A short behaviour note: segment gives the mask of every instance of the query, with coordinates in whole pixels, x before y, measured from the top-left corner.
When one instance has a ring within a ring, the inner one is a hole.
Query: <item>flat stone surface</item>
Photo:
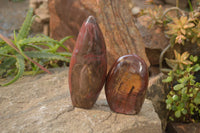
[[[61,68],[57,69],[53,69],[53,74],[42,74],[34,76],[27,76],[23,77],[15,83],[7,87],[0,87],[0,128],[1,132],[5,133],[10,132],[55,132],[78,133],[133,133],[161,133],[161,123],[157,115],[154,110],[152,103],[148,100],[145,100],[141,112],[137,115],[128,115],[118,114],[111,111],[108,106],[105,96],[104,91],[102,91],[98,100],[92,109],[88,110],[77,108],[73,108],[70,97],[68,86],[68,68]]]

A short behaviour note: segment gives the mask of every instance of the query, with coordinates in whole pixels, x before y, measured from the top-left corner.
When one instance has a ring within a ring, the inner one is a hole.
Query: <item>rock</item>
[[[148,84],[148,69],[146,64],[143,59],[141,59],[138,55],[134,54],[132,55],[126,55],[119,57],[111,68],[107,76],[105,87],[106,97],[109,105],[112,111],[120,113],[125,114],[135,114],[139,113],[143,104]]]
[[[145,49],[148,58],[152,66],[153,65],[159,65],[159,63],[160,55],[162,51],[161,49],[153,49],[155,48],[151,49],[152,48],[146,48],[146,51]]]
[[[198,56],[199,56],[200,52],[200,47],[196,44],[197,43],[193,44],[190,42],[185,42],[187,43],[183,46],[180,46],[181,50],[181,54],[182,53],[186,51],[189,51],[187,52],[193,55]]]
[[[133,7],[131,11],[132,11],[132,13],[134,16],[139,14],[141,10],[139,7]]]
[[[43,3],[48,3],[48,0],[29,0],[29,7],[34,9],[34,10],[41,6]]]
[[[48,35],[49,35],[49,18],[50,20],[48,5],[48,0],[30,0],[29,5],[30,8],[33,8],[34,12],[34,14],[38,16],[39,17],[36,17],[34,22],[32,26],[32,31],[36,33],[40,33],[43,32],[43,34]]]
[[[146,53],[151,65],[155,65],[159,64],[159,57],[161,52],[169,43],[169,41],[165,36],[163,29],[161,27],[157,26],[156,25],[151,28],[149,28],[150,22],[151,24],[151,19],[150,17],[145,15],[137,18],[136,25],[140,32],[144,41],[146,49]]]
[[[106,79],[107,69],[106,48],[104,39],[101,31],[97,23],[95,18],[93,16],[89,16],[82,25],[76,43],[71,59],[70,63],[69,76],[69,86],[73,105],[76,107],[87,108],[92,108],[97,99]]]
[[[188,0],[179,0],[179,6],[178,4],[179,7],[184,9],[185,8],[186,8],[188,4]],[[170,4],[174,6],[176,6],[176,0],[165,0],[166,5],[167,4]]]
[[[108,7],[104,7],[106,4],[103,4],[103,2],[98,0],[92,0],[88,1],[80,0],[49,0],[49,4],[50,16],[50,31],[50,36],[55,39],[59,40],[64,37],[73,34],[74,38],[64,42],[72,53],[75,43],[75,41],[82,23],[90,15],[96,16],[97,20],[103,33],[105,39],[108,55],[107,53],[108,65],[109,69],[117,58],[126,54],[131,54],[135,53],[139,55],[144,59],[148,66],[150,65],[147,57],[146,56],[145,51],[144,44],[141,37],[136,28],[131,14],[130,4],[130,0],[124,1],[123,0],[122,4],[117,3],[113,4],[114,14],[112,11],[111,3]],[[107,5],[111,2],[108,0]],[[105,20],[108,18],[113,18],[111,19]],[[121,14],[122,18],[119,18]]]
[[[167,95],[169,91],[169,86],[168,88],[167,84],[162,83],[162,80],[166,78],[166,77],[167,76],[162,73],[158,74],[157,76],[151,77],[149,81],[149,85],[147,91],[146,98],[152,101],[154,108],[156,112],[161,120],[162,124],[162,128],[164,132],[167,124],[168,115],[169,111],[166,109],[166,105],[165,101],[167,97]]]
[[[88,110],[77,108],[73,108],[71,103],[70,96],[67,79],[68,77],[68,67],[63,69],[54,69],[51,75],[46,74],[42,74],[34,76],[27,76],[23,77],[19,80],[13,84],[7,87],[0,87],[0,126],[1,132],[41,132],[45,133],[54,132],[79,133],[81,132],[88,133],[94,132],[95,133],[126,133],[130,132],[143,133],[161,133],[161,123],[157,115],[154,111],[151,101],[147,100],[146,99],[144,103],[140,113],[137,115],[128,115],[118,114],[111,111],[110,110],[106,101],[105,95],[103,91],[100,95],[98,100],[95,105],[92,109]]]
[[[81,4],[84,8],[84,9],[89,11],[93,13],[95,13],[95,17],[96,15],[96,13],[99,12],[100,8],[99,10],[98,3],[99,5],[98,0],[80,0]]]
[[[149,7],[153,7],[156,5],[154,4],[159,5],[163,5],[164,4],[164,0],[139,0],[141,1],[135,0],[131,0],[134,6],[141,7],[139,8],[144,9]]]
[[[91,15],[95,16],[95,11],[93,11],[94,7],[95,7],[94,3],[97,1],[95,0],[86,1],[82,0],[49,0],[49,6],[48,4],[50,15],[50,36],[54,38],[55,39],[59,40],[66,36],[75,36],[72,38],[65,42],[65,44],[69,49],[72,53],[75,43],[76,39],[78,35],[78,33],[83,22],[89,15]],[[58,49],[61,51],[62,51],[62,49]]]
[[[149,77],[153,77],[158,75],[160,72],[159,66],[151,66],[149,69],[149,74],[150,72]]]
[[[149,61],[146,55],[145,50],[145,45],[143,41],[143,39],[135,25],[134,19],[132,13],[131,14],[132,2],[129,0],[110,0],[102,1],[103,0],[99,1],[100,12],[98,14],[100,22],[99,24],[105,39],[107,49],[108,57],[107,55],[108,63],[108,71],[115,61],[115,60],[124,55],[131,54],[136,54],[140,56],[140,57],[144,59],[148,67],[150,66]]]
[[[45,2],[43,4],[38,7],[40,8],[35,9],[35,13],[38,17],[37,16],[35,20],[40,23],[48,23],[49,21],[49,15],[48,4],[49,3]]]
[[[200,123],[186,123],[188,124],[184,123],[169,123],[167,127],[167,129],[166,133],[200,133]]]

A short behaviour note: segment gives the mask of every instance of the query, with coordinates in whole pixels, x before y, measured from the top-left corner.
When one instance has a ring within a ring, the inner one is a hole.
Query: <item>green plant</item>
[[[150,22],[149,24],[149,28],[151,28],[156,25],[162,27],[166,28],[167,24],[171,22],[172,20],[172,16],[171,16],[167,14],[171,11],[177,11],[176,15],[177,14],[178,17],[181,13],[181,15],[185,16],[185,15],[184,11],[183,11],[177,7],[172,7],[165,10],[163,8],[160,4],[159,6],[155,6],[154,8],[148,8],[143,11],[142,14],[145,15],[145,14],[149,16],[152,19],[148,22]]]
[[[150,23],[148,27],[151,28],[155,25],[161,25],[161,27],[163,23],[162,19],[163,13],[163,9],[161,5],[159,6],[155,6],[153,9],[149,8],[143,11],[145,12],[142,14],[148,14],[149,18],[150,16],[150,22],[149,20]]]
[[[150,16],[154,25],[156,24],[162,27],[165,31],[166,37],[170,39],[169,44],[161,53],[159,62],[160,66],[160,70],[168,75],[166,79],[163,80],[164,83],[169,83],[170,91],[167,96],[166,103],[166,107],[170,112],[170,120],[174,120],[184,122],[200,122],[200,81],[197,77],[200,72],[200,61],[198,56],[194,56],[189,54],[190,53],[183,51],[181,55],[179,52],[177,52],[176,48],[181,51],[180,47],[184,47],[186,45],[195,45],[200,46],[200,20],[199,22],[200,14],[200,8],[193,11],[190,0],[188,0],[191,12],[186,12],[178,8],[179,0],[177,0],[177,7],[168,8],[164,12],[160,6],[158,10],[148,9],[146,13]],[[169,59],[165,58],[166,63],[171,69],[162,67],[163,59],[164,55],[169,48],[174,48],[174,53],[175,59]],[[168,15],[172,10],[177,15]],[[173,47],[176,45],[179,47]]]
[[[175,51],[176,58],[175,60],[169,59],[171,60],[167,60],[167,63],[172,69],[168,74],[167,78],[162,81],[165,83],[169,83],[170,87],[170,91],[167,96],[166,103],[166,105],[167,109],[171,111],[171,116],[169,117],[172,121],[173,120],[185,122],[200,122],[200,82],[195,81],[197,80],[194,74],[200,70],[200,66],[199,64],[198,57],[197,56],[193,56],[191,55],[189,60],[186,59],[190,56],[189,55],[186,51],[181,55],[177,52]]]
[[[151,17],[153,26],[156,24],[160,24],[158,25],[161,26],[167,31],[165,31],[166,35],[170,40],[169,44],[162,52],[160,56],[160,63],[159,61],[161,71],[166,72],[168,72],[168,70],[166,71],[166,69],[162,69],[163,56],[169,48],[175,46],[173,45],[177,45],[182,44],[183,45],[187,43],[192,44],[200,46],[200,20],[199,22],[200,14],[199,9],[193,11],[188,13],[187,17],[186,15],[187,13],[177,7],[173,7],[165,10],[164,12],[161,6],[156,10],[154,10],[150,9],[146,10],[146,14],[147,14]],[[177,11],[177,16],[173,16],[167,15],[170,11]]]
[[[199,45],[200,45],[200,26],[199,19],[193,17],[181,16],[180,19],[176,18],[173,19],[173,23],[169,24],[168,25],[169,30],[166,33],[170,36],[171,42],[172,45],[176,44],[180,44],[184,45],[186,41],[187,41],[193,44],[196,43]],[[200,15],[199,13],[198,15]]]
[[[59,60],[63,61],[68,62],[70,61],[69,57],[71,57],[71,53],[67,52],[57,52],[58,47],[62,47],[67,51],[69,50],[62,44],[68,39],[72,37],[70,36],[66,37],[59,41],[55,40],[43,35],[39,35],[32,37],[28,37],[29,31],[35,16],[33,16],[33,9],[30,9],[28,12],[24,22],[17,35],[14,31],[14,40],[11,40],[0,34],[0,38],[3,40],[0,40],[0,75],[2,75],[2,77],[6,77],[10,75],[15,74],[15,77],[10,81],[8,83],[2,84],[0,86],[5,86],[10,84],[14,82],[21,77],[24,73],[24,71],[34,74],[38,72],[40,67],[43,71],[50,73],[45,67],[48,67],[49,62],[53,60]],[[44,46],[42,47],[39,46]]]

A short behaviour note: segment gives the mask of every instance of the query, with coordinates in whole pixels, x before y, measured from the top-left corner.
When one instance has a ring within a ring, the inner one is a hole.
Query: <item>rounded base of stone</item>
[[[135,110],[131,112],[127,112],[115,111],[111,109],[113,112],[121,114],[130,115],[135,115],[139,113],[135,111]]]
[[[94,106],[87,106],[77,105],[73,105],[73,107],[85,109],[90,109]]]
[[[79,101],[79,103],[75,102],[72,101],[72,105],[73,105],[73,107],[77,107],[77,108],[83,108],[83,109],[91,109],[93,106],[95,102],[88,102],[89,100],[86,101],[85,100],[82,100],[83,102],[81,102]],[[85,102],[84,102],[85,101]]]

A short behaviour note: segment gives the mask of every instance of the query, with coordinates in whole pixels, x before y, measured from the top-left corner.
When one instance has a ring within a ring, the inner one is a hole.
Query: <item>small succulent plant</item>
[[[176,59],[174,60],[168,60],[167,63],[172,69],[168,74],[167,78],[163,80],[164,83],[168,83],[170,87],[170,92],[168,93],[166,101],[167,109],[171,111],[170,119],[173,120],[185,122],[199,122],[200,120],[200,83],[195,75],[200,69],[200,67],[199,60],[197,56],[193,56],[191,55],[188,61],[187,59],[190,55],[186,52],[185,52],[181,55],[177,52],[175,50]]]
[[[184,47],[184,45],[196,45],[200,46],[200,8],[193,10],[190,0],[187,1],[190,7],[190,12],[186,12],[182,10],[178,7],[179,0],[177,0],[177,7],[174,7],[164,10],[160,7],[156,9],[160,10],[148,9],[147,13],[152,19],[153,24],[157,24],[160,26],[162,26],[165,31],[166,35],[170,40],[169,44],[162,52],[160,56],[160,70],[163,72],[167,72],[168,77],[162,81],[165,83],[169,83],[170,91],[167,96],[166,103],[166,108],[171,111],[169,119],[173,120],[185,122],[200,122],[200,83],[199,79],[200,65],[200,61],[198,56],[190,55],[188,51],[183,51],[182,54],[177,51],[175,45],[179,45],[180,47]],[[165,58],[166,63],[171,69],[166,68],[162,68],[163,58],[166,52],[170,47],[174,49],[174,55],[175,59],[169,59]],[[168,13],[175,10],[176,15],[169,15]]]

